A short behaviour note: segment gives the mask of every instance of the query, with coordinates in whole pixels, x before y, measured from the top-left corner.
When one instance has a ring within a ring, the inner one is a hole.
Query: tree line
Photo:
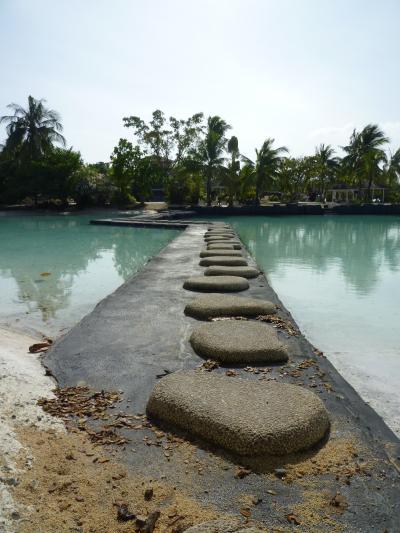
[[[385,198],[392,201],[400,201],[400,148],[393,153],[387,151],[389,140],[377,124],[369,124],[360,131],[354,130],[347,145],[342,147],[343,156],[339,157],[332,146],[321,144],[311,156],[293,157],[285,146],[276,146],[274,138],[267,138],[251,157],[241,153],[238,137],[229,135],[230,125],[219,116],[204,117],[203,113],[197,113],[185,119],[167,118],[161,110],[155,110],[149,123],[136,115],[123,118],[124,126],[132,133],[132,141],[122,137],[112,152],[109,162],[85,164],[79,152],[66,148],[59,113],[46,107],[45,102],[29,96],[27,109],[14,103],[8,106],[14,113],[0,117],[0,123],[6,123],[7,138],[0,149],[0,203],[13,203],[28,199],[35,203],[54,202],[64,205],[73,199],[78,205],[127,205],[150,199],[154,189],[162,189],[171,204],[195,204],[204,200],[209,206],[215,200],[233,204],[260,203],[263,197],[289,202],[308,200],[325,201],[328,189],[350,187],[358,191],[356,201],[373,201],[373,188],[379,186],[389,188]]]

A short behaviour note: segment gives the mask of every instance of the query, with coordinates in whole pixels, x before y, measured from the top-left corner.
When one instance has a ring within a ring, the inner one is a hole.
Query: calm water
[[[76,323],[94,307],[96,303],[114,290],[145,264],[147,260],[157,253],[178,234],[177,230],[138,229],[88,225],[94,215],[66,216],[50,216],[0,216],[0,324],[39,331],[54,336]]]
[[[313,344],[322,349],[346,378],[386,419],[393,429],[400,432],[400,217],[352,217],[348,216],[324,217],[304,217],[235,217],[227,218],[234,226],[260,267],[265,270],[267,277],[285,305],[291,312],[303,332]]]

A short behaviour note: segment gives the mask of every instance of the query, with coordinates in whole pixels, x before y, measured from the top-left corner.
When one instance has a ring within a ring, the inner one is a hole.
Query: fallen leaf
[[[132,520],[136,518],[135,514],[129,512],[128,506],[126,502],[123,502],[119,501],[114,503],[114,504],[117,508],[117,520],[120,521],[128,521]]]
[[[235,473],[234,477],[238,479],[241,479],[245,477],[250,474],[251,474],[251,470],[242,467],[238,467],[238,468]]]
[[[301,524],[299,520],[293,513],[289,513],[287,516],[287,520],[291,523],[296,524],[294,525],[299,525]]]
[[[240,509],[240,514],[245,517],[248,518],[251,516],[251,512],[250,508],[246,507],[244,507]]]
[[[39,343],[31,344],[33,345],[29,346],[29,352],[32,353],[37,353],[42,351],[46,351],[51,345],[51,342],[50,342],[46,340],[46,341]]]

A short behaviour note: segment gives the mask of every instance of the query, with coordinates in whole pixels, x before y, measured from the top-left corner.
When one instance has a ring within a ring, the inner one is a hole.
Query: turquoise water
[[[95,215],[65,216],[59,215],[47,216],[0,216],[0,324],[27,330],[33,330],[55,336],[70,328],[92,309],[103,298],[109,294],[136,272],[178,234],[179,230],[110,227],[104,226],[93,226],[88,223]],[[95,218],[111,216],[109,211],[105,214],[96,213]]]
[[[393,429],[400,432],[400,242],[400,217],[348,216],[308,217],[230,217],[225,219],[231,222],[285,305],[292,313],[302,331],[312,343],[323,351],[348,380],[374,408],[384,416]]]

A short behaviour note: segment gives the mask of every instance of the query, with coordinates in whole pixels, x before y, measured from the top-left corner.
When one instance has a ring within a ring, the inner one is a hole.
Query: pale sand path
[[[13,517],[17,517],[21,512],[20,506],[13,500],[12,489],[22,471],[16,468],[16,459],[22,448],[16,432],[19,427],[33,426],[43,429],[65,430],[61,422],[46,414],[37,404],[37,399],[44,396],[51,397],[55,384],[53,380],[45,375],[45,371],[37,355],[29,353],[28,349],[30,345],[41,340],[27,335],[0,328],[0,530],[9,533],[17,531],[18,523]],[[27,469],[33,459],[27,451],[26,460]]]

